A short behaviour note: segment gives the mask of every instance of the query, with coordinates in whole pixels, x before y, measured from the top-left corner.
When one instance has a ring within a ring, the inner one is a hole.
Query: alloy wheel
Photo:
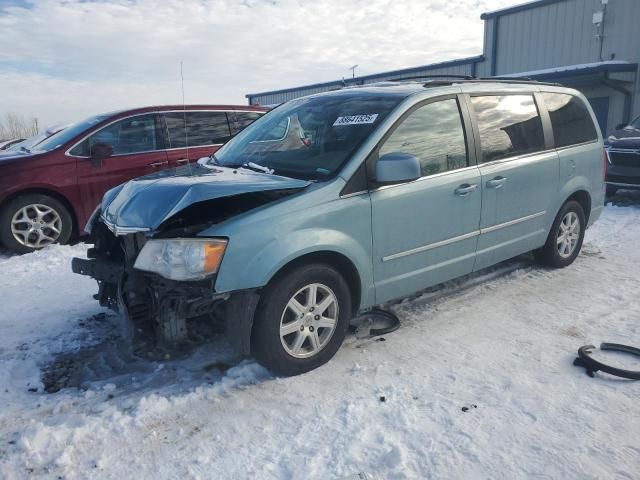
[[[297,291],[288,302],[281,317],[280,326],[280,337],[282,345],[287,353],[296,358],[309,358],[321,351],[329,342],[335,331],[338,321],[339,309],[337,297],[328,286],[318,283],[314,283],[306,286]]]
[[[56,242],[60,236],[62,228],[62,220],[60,214],[54,209],[47,205],[41,204],[30,204],[19,209],[13,216],[11,222],[11,231],[14,238],[20,244],[30,248],[39,249]]]
[[[568,211],[560,223],[556,240],[558,254],[563,258],[568,258],[574,253],[580,236],[581,227],[580,226],[580,221],[577,214],[572,211]]]

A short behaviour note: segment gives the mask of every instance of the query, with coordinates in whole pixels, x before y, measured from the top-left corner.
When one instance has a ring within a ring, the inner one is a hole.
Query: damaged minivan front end
[[[234,346],[242,353],[249,353],[249,332],[258,296],[252,289],[220,293],[216,291],[216,277],[229,243],[230,238],[203,236],[203,232],[224,221],[281,200],[307,187],[309,182],[245,169],[197,165],[136,179],[107,192],[101,205],[90,219],[86,229],[94,246],[87,251],[87,258],[73,258],[73,272],[94,278],[98,284],[98,292],[95,297],[101,305],[121,314],[134,331],[154,335],[161,345],[167,346],[185,341],[188,337],[189,320],[203,317],[226,330]]]

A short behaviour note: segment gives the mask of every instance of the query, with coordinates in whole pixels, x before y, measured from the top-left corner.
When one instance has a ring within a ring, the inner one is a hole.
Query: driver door
[[[164,145],[157,126],[158,119],[155,113],[134,116],[119,120],[98,130],[73,149],[69,153],[85,153],[78,160],[77,166],[79,191],[83,202],[83,207],[87,218],[101,201],[104,194],[107,190],[127,181],[168,167],[168,160]],[[113,155],[98,162],[91,160],[92,149],[95,144],[109,144],[113,150]]]

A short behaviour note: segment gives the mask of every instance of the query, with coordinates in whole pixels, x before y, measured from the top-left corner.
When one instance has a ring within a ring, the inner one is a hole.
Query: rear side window
[[[439,101],[420,107],[408,115],[383,144],[379,151],[379,156],[396,152],[406,153],[414,156],[420,161],[422,177],[467,166],[467,155],[465,137],[458,105],[456,98]]]
[[[597,140],[597,131],[590,114],[585,105],[579,98],[568,94],[542,92],[542,96],[550,115],[554,137],[556,147],[563,147],[587,142]]]
[[[210,112],[171,112],[163,114],[166,124],[169,142],[169,148],[179,148],[203,146],[226,143],[231,136],[226,112]],[[185,126],[185,117],[186,119],[186,129]]]
[[[471,99],[477,120],[481,143],[483,163],[519,155],[545,150],[542,123],[532,95],[492,95],[472,97]]]
[[[231,131],[231,135],[235,135],[260,117],[263,114],[256,112],[238,112],[232,111],[228,112],[229,122]]]

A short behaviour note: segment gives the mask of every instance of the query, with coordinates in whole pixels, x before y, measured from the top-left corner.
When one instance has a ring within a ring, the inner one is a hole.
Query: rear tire
[[[334,268],[323,264],[310,264],[297,267],[277,277],[263,290],[257,310],[251,337],[251,351],[260,364],[278,374],[285,376],[297,375],[314,369],[328,362],[335,354],[341,345],[347,333],[352,312],[351,295],[346,281]]]
[[[614,197],[617,192],[618,188],[616,187],[607,185],[606,188],[606,197],[609,198]]]
[[[536,259],[543,264],[555,268],[563,268],[571,264],[579,254],[583,241],[586,228],[586,220],[583,208],[578,202],[571,200],[563,205],[555,219],[550,231],[546,242],[544,246],[534,252]]]
[[[53,243],[67,244],[71,236],[73,224],[72,218],[66,207],[56,199],[44,194],[27,194],[12,199],[0,212],[0,240],[6,248],[20,254],[32,252],[43,248]]]

